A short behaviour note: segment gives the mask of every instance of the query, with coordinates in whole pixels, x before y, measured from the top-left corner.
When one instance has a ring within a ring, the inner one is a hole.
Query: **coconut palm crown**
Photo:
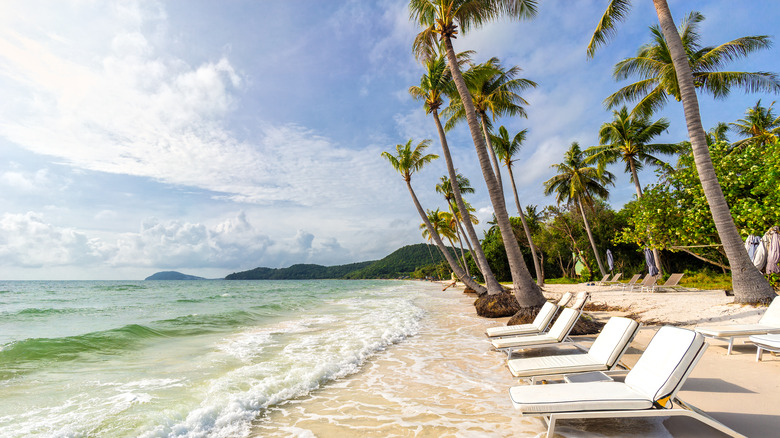
[[[733,147],[737,148],[747,144],[758,144],[764,146],[776,142],[780,133],[780,116],[776,117],[772,110],[773,102],[767,107],[763,107],[759,99],[755,106],[747,110],[744,119],[740,119],[735,123],[731,123],[731,129],[741,136],[745,138],[734,143]]]
[[[775,73],[766,72],[719,71],[728,63],[747,56],[756,51],[770,48],[772,44],[771,38],[766,35],[741,37],[717,46],[701,47],[698,26],[706,18],[698,12],[691,12],[681,23],[678,30],[693,76],[694,84],[697,89],[719,99],[727,97],[732,87],[738,87],[747,92],[780,92],[780,81]],[[648,115],[664,106],[670,96],[679,102],[681,98],[680,90],[668,45],[659,26],[655,25],[649,28],[652,35],[652,42],[640,47],[635,56],[621,61],[615,65],[613,74],[616,80],[639,78],[637,82],[627,85],[605,99],[605,103],[609,108],[613,108],[627,101],[639,101],[632,113]]]

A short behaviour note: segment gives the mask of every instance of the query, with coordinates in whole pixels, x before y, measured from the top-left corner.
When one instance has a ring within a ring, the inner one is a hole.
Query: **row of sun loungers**
[[[742,435],[711,418],[701,411],[677,398],[677,393],[707,348],[706,337],[729,340],[728,351],[730,355],[734,337],[746,337],[758,347],[757,360],[761,360],[762,351],[780,352],[780,297],[774,300],[758,324],[742,325],[701,326],[691,330],[667,325],[659,329],[633,368],[629,370],[619,362],[640,329],[640,324],[628,318],[612,317],[587,351],[583,353],[513,358],[511,352],[534,348],[571,345],[584,349],[567,338],[582,311],[589,294],[582,292],[574,306],[564,307],[548,332],[543,332],[560,306],[550,303],[542,308],[546,313],[538,323],[534,321],[525,333],[515,332],[508,337],[496,334],[501,331],[488,329],[487,333],[494,349],[507,352],[507,367],[514,376],[529,380],[530,385],[513,387],[508,391],[513,405],[522,415],[543,417],[548,425],[547,437],[552,437],[558,420],[580,418],[650,417],[687,416],[698,420],[728,435],[738,437]],[[611,376],[617,373],[626,373],[623,381],[614,381]],[[536,384],[561,380],[566,382],[541,386]],[[565,305],[571,298],[570,294],[558,302]]]

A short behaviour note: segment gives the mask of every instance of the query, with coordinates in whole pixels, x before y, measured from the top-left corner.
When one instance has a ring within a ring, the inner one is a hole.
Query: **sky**
[[[407,92],[424,73],[410,49],[418,29],[409,19],[408,0],[290,0],[175,1],[11,0],[0,5],[0,280],[137,280],[166,269],[212,278],[260,266],[277,268],[299,263],[333,265],[380,259],[404,245],[423,242],[419,218],[403,181],[379,154],[409,140],[432,139],[430,153],[441,152],[433,121]],[[529,135],[514,167],[521,203],[543,207],[556,201],[544,196],[542,186],[573,140],[585,147],[596,145],[598,128],[613,117],[601,101],[622,86],[611,77],[612,66],[650,41],[649,27],[658,22],[650,0],[636,0],[629,19],[619,26],[617,37],[588,61],[584,49],[606,4],[605,0],[544,0],[533,21],[498,20],[455,39],[456,51],[474,50],[477,63],[497,56],[505,66],[520,66],[523,76],[540,84],[522,95],[529,101],[528,117],[496,120],[512,133],[527,128]],[[773,35],[774,46],[729,65],[734,70],[780,72],[776,34],[780,5],[776,0],[669,0],[676,22],[695,9],[707,17],[700,27],[703,45],[716,45],[746,35]],[[470,179],[477,193],[468,197],[484,227],[493,212],[467,127],[458,126],[447,135],[457,169]],[[705,130],[720,121],[734,122],[761,98],[766,105],[777,96],[734,91],[725,101],[699,95]],[[412,183],[425,209],[447,208],[432,188],[447,169],[439,159],[414,176]],[[681,105],[673,100],[655,117],[667,117],[672,125],[658,141],[677,142],[687,139]],[[609,169],[619,177],[608,201],[618,210],[635,195],[621,165]],[[642,185],[655,182],[653,171],[640,174]],[[515,211],[507,184],[509,211]]]

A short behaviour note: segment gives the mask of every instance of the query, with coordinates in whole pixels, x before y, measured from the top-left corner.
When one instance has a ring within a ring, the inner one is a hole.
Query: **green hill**
[[[204,278],[185,274],[175,271],[161,271],[163,272],[158,272],[144,279],[146,280],[206,280]]]
[[[360,279],[393,278],[409,274],[418,268],[440,262],[444,259],[436,246],[421,244],[404,246],[381,260],[333,266],[328,267],[314,264],[298,264],[285,268],[272,268],[260,267],[250,270],[230,274],[224,279],[229,280],[292,280],[315,279]]]

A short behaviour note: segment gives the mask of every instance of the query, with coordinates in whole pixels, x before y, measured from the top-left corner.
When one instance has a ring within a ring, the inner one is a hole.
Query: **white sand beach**
[[[462,287],[441,291],[439,285],[421,283],[421,295],[414,301],[429,313],[418,334],[376,356],[359,372],[301,398],[276,406],[255,423],[255,435],[262,436],[340,437],[344,436],[493,437],[542,437],[547,429],[540,418],[521,418],[513,408],[508,396],[509,387],[523,383],[512,377],[505,365],[505,354],[491,350],[483,332],[487,327],[505,324],[508,318],[486,319],[475,315],[472,296],[462,294]],[[755,362],[755,347],[737,341],[732,355],[726,356],[725,342],[714,341],[684,386],[679,396],[735,430],[750,437],[775,436],[780,427],[780,358],[765,353],[763,362]],[[642,321],[662,321],[688,327],[707,322],[755,322],[764,310],[733,304],[723,291],[664,293],[623,293],[605,288],[576,285],[550,285],[545,288],[545,295],[552,300],[566,291],[592,291],[592,301],[625,308]],[[598,420],[560,422],[556,434],[564,437],[585,436],[680,437],[719,436],[719,432],[692,419],[650,419]],[[659,326],[646,324],[623,360],[630,366],[635,362]],[[611,316],[628,312],[594,312],[594,316],[605,321]],[[586,346],[593,336],[578,337]],[[553,350],[538,350],[535,354],[545,354]]]

